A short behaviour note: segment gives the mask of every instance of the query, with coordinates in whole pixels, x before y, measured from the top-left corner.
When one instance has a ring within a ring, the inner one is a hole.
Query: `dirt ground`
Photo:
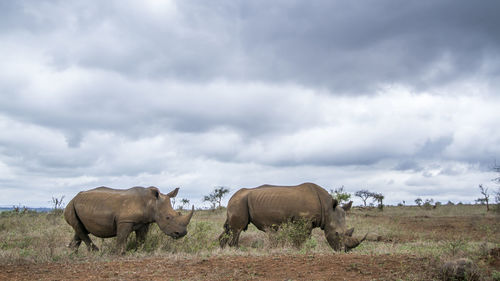
[[[18,261],[11,264],[0,264],[0,280],[205,280],[366,280],[438,280],[438,261],[409,254],[381,254],[375,255],[355,253],[341,254],[330,253],[326,254],[268,254],[263,251],[262,256],[245,255],[242,251],[241,255],[221,254],[204,257],[188,255],[180,256],[126,257],[111,256],[109,261],[97,260],[86,260],[43,263],[23,263]],[[435,218],[425,216],[400,218],[363,216],[364,220],[372,224],[378,223],[395,226],[406,231],[376,241],[382,243],[403,243],[420,239],[435,240],[458,239],[462,237],[476,241],[482,241],[488,236],[494,241],[498,241],[499,225],[497,218],[485,217],[457,217]],[[500,248],[494,248],[484,262],[489,270],[500,270]]]
[[[429,270],[429,260],[412,256],[392,255],[375,256],[351,254],[337,255],[301,255],[253,256],[217,256],[206,258],[179,258],[175,259],[163,258],[130,259],[122,258],[107,262],[60,263],[13,265],[0,265],[0,280],[150,280],[352,280],[395,280],[409,278],[413,280],[431,280],[434,273]]]
[[[496,217],[483,217],[479,216],[463,217],[431,217],[425,216],[397,218],[391,217],[379,217],[363,216],[365,221],[368,221],[375,226],[377,223],[394,226],[395,229],[405,229],[396,235],[390,235],[387,237],[381,237],[382,241],[400,243],[415,241],[419,240],[440,241],[458,239],[462,238],[467,240],[478,241],[483,241],[487,235],[496,236],[496,241],[500,235],[500,220]]]

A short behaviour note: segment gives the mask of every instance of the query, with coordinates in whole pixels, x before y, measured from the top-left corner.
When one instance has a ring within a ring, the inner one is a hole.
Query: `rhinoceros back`
[[[90,190],[81,192],[75,196],[68,205],[70,208],[65,216],[69,224],[81,223],[88,232],[103,238],[112,237],[116,235],[117,224],[128,216],[135,215],[134,220],[140,220],[144,218],[137,218],[137,214],[141,215],[144,211],[146,202],[143,198],[143,188],[134,188],[126,190],[121,190],[104,187],[100,187]],[[144,219],[145,224],[148,219]]]
[[[250,220],[258,229],[263,230],[274,225],[278,225],[290,219],[293,220],[301,218],[311,220],[315,226],[320,224],[322,212],[320,207],[322,207],[315,188],[306,184],[292,187],[274,186],[268,185],[253,189],[248,195],[248,203]]]

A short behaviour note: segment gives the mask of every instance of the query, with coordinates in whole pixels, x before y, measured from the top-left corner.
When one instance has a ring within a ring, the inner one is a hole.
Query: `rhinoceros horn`
[[[352,237],[346,237],[344,242],[345,248],[345,252],[347,252],[355,248],[361,244],[366,238],[368,234],[368,232],[360,241],[359,239]]]
[[[180,224],[186,226],[188,225],[193,215],[194,211],[194,206],[193,204],[191,212],[189,214],[182,216],[179,220]]]

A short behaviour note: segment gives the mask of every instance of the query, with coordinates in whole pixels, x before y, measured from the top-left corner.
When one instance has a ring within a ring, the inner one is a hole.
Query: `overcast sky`
[[[500,159],[500,1],[402,1],[396,0],[366,1],[162,1],[158,0],[136,1],[0,1],[0,205],[50,206],[51,197],[66,196],[66,203],[79,191],[103,185],[118,188],[157,185],[165,194],[179,185],[179,198],[187,198],[198,207],[209,206],[200,200],[216,186],[228,186],[232,193],[240,188],[267,184],[291,185],[313,181],[328,190],[342,186],[351,193],[363,189],[383,193],[387,204],[412,203],[418,197],[438,201],[471,202],[480,196],[478,183],[497,190],[491,166]]]

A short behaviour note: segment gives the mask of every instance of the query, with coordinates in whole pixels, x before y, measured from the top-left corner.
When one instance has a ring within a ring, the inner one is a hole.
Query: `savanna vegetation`
[[[349,272],[376,272],[384,269],[383,261],[387,259],[404,261],[410,259],[422,267],[407,266],[403,263],[384,272],[381,278],[388,280],[447,280],[444,266],[447,262],[463,258],[473,262],[469,270],[473,272],[468,280],[500,280],[500,217],[498,212],[487,212],[483,205],[442,205],[436,208],[426,208],[414,206],[385,206],[382,212],[379,208],[353,208],[346,217],[348,227],[355,227],[355,237],[369,232],[367,240],[350,253],[334,253],[327,243],[321,230],[315,229],[310,237],[304,234],[304,227],[301,222],[284,224],[278,232],[270,233],[259,232],[252,224],[241,236],[239,249],[229,248],[219,249],[217,238],[221,232],[225,217],[225,208],[196,211],[185,237],[175,240],[163,234],[156,225],[152,225],[144,245],[136,245],[134,234],[130,235],[125,256],[117,256],[113,251],[115,238],[105,239],[90,237],[102,251],[89,253],[83,245],[78,252],[72,252],[66,247],[73,234],[72,228],[65,222],[59,209],[49,213],[40,213],[27,210],[0,212],[0,268],[29,264],[54,264],[107,262],[119,259],[136,260],[160,258],[168,260],[177,259],[224,259],[263,257],[287,257],[291,259],[327,256],[327,260],[347,261],[343,268]],[[374,265],[367,269],[363,269],[365,259],[373,260]],[[244,275],[246,279],[258,279],[259,275]],[[375,279],[380,275],[367,275],[365,280]]]

